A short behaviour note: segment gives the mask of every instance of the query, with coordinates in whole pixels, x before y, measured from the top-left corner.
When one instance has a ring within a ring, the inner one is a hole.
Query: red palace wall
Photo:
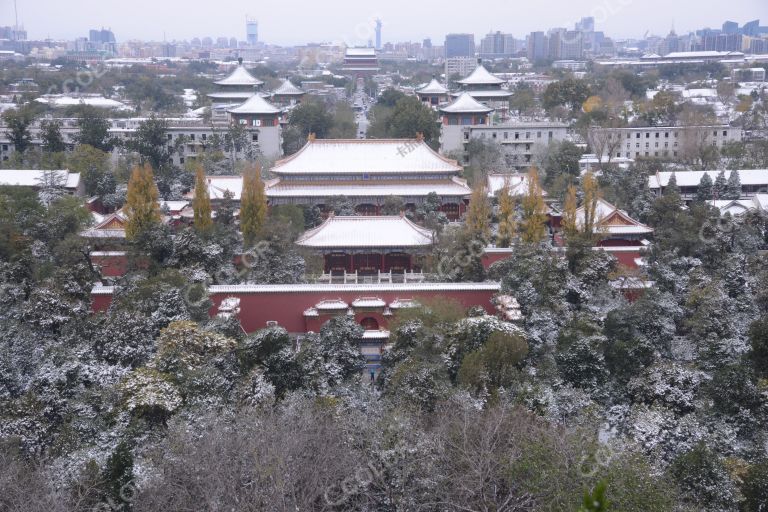
[[[125,275],[127,271],[128,263],[127,257],[125,255],[113,256],[101,256],[91,255],[91,260],[94,265],[98,265],[101,270],[101,275],[105,277],[119,277]]]
[[[211,316],[215,315],[222,300],[229,297],[240,298],[240,321],[245,331],[250,333],[266,327],[268,321],[274,321],[291,333],[317,331],[333,314],[304,317],[304,311],[325,300],[341,300],[349,304],[359,298],[378,298],[389,304],[397,299],[414,299],[418,301],[431,301],[449,298],[456,301],[464,307],[481,306],[491,315],[496,312],[491,300],[500,289],[496,283],[477,284],[453,284],[375,285],[269,285],[250,287],[227,286],[210,288],[210,298],[214,304],[210,311]],[[383,309],[372,309],[362,310],[358,308],[355,312],[355,318],[358,323],[368,317],[374,318],[383,330],[387,328],[390,317],[383,315]],[[109,289],[96,290],[92,296],[93,311],[106,311],[111,301]]]

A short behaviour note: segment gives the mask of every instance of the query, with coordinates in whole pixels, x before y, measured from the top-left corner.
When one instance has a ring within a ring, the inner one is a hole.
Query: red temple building
[[[414,223],[404,216],[335,216],[331,215],[323,224],[305,233],[296,241],[297,245],[316,251],[323,255],[325,278],[328,282],[403,282],[409,280],[424,280],[419,262],[433,243],[433,232]]]
[[[329,199],[335,196],[344,196],[354,203],[357,213],[364,215],[380,215],[382,206],[389,196],[399,196],[405,201],[407,209],[414,209],[434,192],[441,200],[441,209],[450,220],[457,220],[465,212],[467,198],[472,193],[465,180],[460,178],[463,168],[454,160],[447,159],[434,151],[421,139],[344,140],[340,139],[317,140],[311,137],[306,145],[294,155],[278,161],[270,172],[277,177],[265,183],[265,191],[271,205],[288,204],[314,205],[324,209]]]

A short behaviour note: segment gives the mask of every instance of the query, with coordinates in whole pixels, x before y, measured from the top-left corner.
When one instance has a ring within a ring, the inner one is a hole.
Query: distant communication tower
[[[375,49],[380,50],[382,46],[381,33],[382,26],[382,22],[380,19],[376,19],[375,22],[375,35],[376,39],[375,44]]]
[[[256,46],[258,42],[258,22],[256,19],[250,18],[246,15],[246,41],[249,46]]]

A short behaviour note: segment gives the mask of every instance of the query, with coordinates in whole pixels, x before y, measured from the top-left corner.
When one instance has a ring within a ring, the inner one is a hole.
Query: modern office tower
[[[258,37],[258,20],[250,18],[246,18],[246,41],[249,46],[256,46],[259,40]]]
[[[544,32],[532,32],[527,39],[527,56],[529,61],[534,62],[538,60],[542,60],[547,59],[549,54],[548,45],[548,39]]]
[[[445,58],[458,57],[473,57],[475,54],[475,50],[474,35],[472,34],[462,33],[464,34],[447,34],[445,40]]]

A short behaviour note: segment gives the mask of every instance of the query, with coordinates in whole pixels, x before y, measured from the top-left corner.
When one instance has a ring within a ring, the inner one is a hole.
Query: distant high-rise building
[[[233,49],[238,47],[238,43],[237,38],[231,37],[229,40],[229,48],[233,48]]]
[[[594,17],[583,17],[580,21],[576,23],[575,30],[583,32],[594,32],[595,25],[595,21]]]
[[[544,32],[532,32],[527,39],[527,56],[529,61],[534,62],[540,60],[548,59],[549,50],[548,52],[548,39]]]
[[[423,40],[422,45],[423,48],[432,48],[432,42],[430,38],[427,38]]]
[[[475,48],[474,35],[472,34],[465,33],[461,34],[447,34],[445,40],[445,58],[458,57],[473,57],[475,54]]]
[[[514,37],[510,34],[505,34],[498,31],[489,33],[481,40],[480,47],[480,56],[484,58],[496,58],[514,55],[516,49],[516,45]]]
[[[22,27],[18,28],[13,26],[5,26],[0,28],[0,39],[7,39],[13,41],[23,41],[27,40],[27,31]]]
[[[377,50],[381,49],[382,41],[382,21],[379,19],[375,19],[375,47]]]
[[[115,43],[116,41],[114,34],[111,30],[105,29],[103,28],[99,30],[89,30],[89,42],[94,43],[100,44],[107,43]]]
[[[727,21],[723,23],[722,28],[722,32],[728,34],[740,33],[739,32],[739,24],[736,22],[731,21]]]
[[[741,34],[749,36],[755,36],[759,35],[760,31],[760,20],[754,20],[744,24],[741,30]]]
[[[246,41],[249,46],[256,46],[259,40],[258,37],[258,20],[250,18],[246,18]]]

